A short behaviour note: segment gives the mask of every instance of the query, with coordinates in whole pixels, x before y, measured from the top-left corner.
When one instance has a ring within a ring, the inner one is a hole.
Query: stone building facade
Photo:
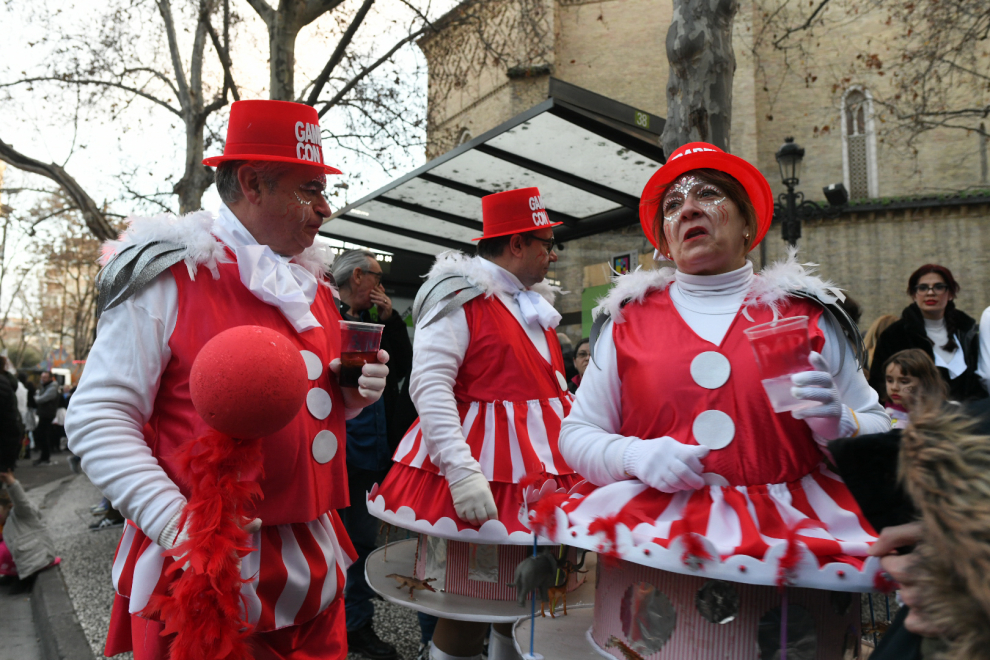
[[[823,200],[822,187],[842,181],[853,199],[850,211],[835,219],[805,224],[800,245],[802,260],[821,264],[820,273],[850,291],[862,305],[864,329],[879,314],[898,313],[909,302],[905,290],[908,273],[923,263],[938,262],[951,268],[962,285],[958,306],[976,317],[990,302],[987,262],[990,185],[987,180],[987,141],[974,132],[941,128],[915,136],[888,126],[878,99],[892,94],[896,80],[884,63],[895,52],[900,33],[888,24],[886,11],[862,0],[836,0],[828,10],[838,16],[855,15],[856,21],[836,21],[805,35],[801,50],[774,50],[767,37],[765,0],[742,0],[732,28],[736,59],[730,151],[759,166],[777,195],[784,190],[774,154],[788,135],[807,150],[799,188],[812,200]],[[662,117],[666,115],[667,62],[664,45],[673,10],[671,0],[495,0],[486,2],[479,22],[454,23],[458,8],[450,12],[450,27],[420,42],[430,68],[428,157],[432,158],[518,114],[546,98],[550,75]],[[652,252],[636,226],[567,243],[554,274],[568,293],[558,303],[567,323],[562,329],[575,339],[587,330],[579,323],[582,290],[599,282],[602,265],[614,252]],[[769,262],[784,255],[786,246],[776,227],[766,239],[765,257]],[[961,191],[979,191],[965,199],[956,199]],[[911,198],[891,204],[878,201],[891,198]],[[960,90],[980,97],[986,90]],[[759,267],[762,253],[755,251],[752,258]]]

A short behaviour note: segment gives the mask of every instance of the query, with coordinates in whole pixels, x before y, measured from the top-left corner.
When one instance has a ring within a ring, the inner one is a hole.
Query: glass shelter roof
[[[538,186],[552,220],[565,222],[554,230],[560,242],[607,231],[638,222],[638,197],[647,180],[665,160],[659,142],[663,119],[552,78],[548,99],[490,131],[458,147],[336,212],[321,228],[320,233],[328,237],[393,252],[401,262],[401,256],[430,257],[452,248],[474,253],[473,239],[482,235],[481,196],[510,189]]]

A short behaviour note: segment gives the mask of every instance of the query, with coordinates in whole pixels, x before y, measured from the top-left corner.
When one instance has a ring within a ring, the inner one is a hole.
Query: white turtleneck
[[[924,325],[926,334],[930,340],[934,343],[933,349],[935,354],[947,365],[951,363],[958,349],[950,351],[944,349],[943,347],[948,341],[948,333],[944,317],[936,320],[924,318]]]
[[[619,379],[616,350],[613,338],[613,323],[609,322],[604,327],[594,350],[594,360],[589,364],[577,393],[574,406],[562,425],[559,442],[561,451],[571,467],[594,484],[601,485],[631,478],[624,471],[623,458],[628,445],[636,439],[619,434],[622,419],[621,400],[622,384]],[[676,310],[691,329],[700,337],[716,345],[720,344],[744,301],[754,276],[751,262],[733,272],[712,276],[689,275],[678,271],[669,291]],[[835,331],[823,316],[818,323],[826,341],[821,352],[833,370],[833,378],[843,404],[856,414],[850,425],[841,427],[843,435],[887,432],[891,424],[878,400],[878,395],[868,384],[845,337]],[[677,350],[676,346],[664,350]]]
[[[752,263],[747,261],[745,266],[727,273],[709,276],[692,275],[676,271],[675,280],[670,287],[670,295],[676,309],[688,325],[703,339],[717,345],[720,344],[745,299],[754,276]]]

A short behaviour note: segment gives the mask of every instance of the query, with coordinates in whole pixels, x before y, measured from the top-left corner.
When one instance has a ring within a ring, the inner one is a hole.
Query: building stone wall
[[[454,148],[465,131],[475,137],[545,99],[550,75],[649,112],[665,117],[668,68],[664,46],[672,12],[672,0],[493,0],[485,4],[506,41],[523,36],[512,62],[480,58],[484,49],[470,26],[446,31],[421,42],[431,70],[429,158]],[[765,40],[758,46],[769,0],[742,0],[732,28],[737,67],[733,82],[732,152],[757,165],[768,179],[775,195],[784,192],[774,154],[788,135],[807,150],[799,188],[810,199],[823,200],[822,187],[843,180],[842,96],[855,85],[878,97],[890,93],[895,82],[888,66],[865,66],[863,54],[875,55],[876,62],[889,64],[900,36],[882,8],[857,0],[834,0],[828,10],[833,17],[855,16],[855,20],[838,20],[803,36],[803,52],[774,50]],[[990,302],[990,282],[986,282],[989,209],[957,206],[939,209],[848,215],[804,226],[800,257],[821,264],[821,273],[852,292],[864,309],[864,329],[878,314],[899,312],[909,301],[904,291],[908,274],[923,263],[939,262],[953,270],[962,286],[958,307],[976,317]],[[936,130],[914,137],[893,130],[874,105],[878,197],[910,196],[989,187],[981,178],[981,141],[964,131]],[[563,313],[579,311],[587,266],[602,264],[613,254],[634,249],[648,255],[653,251],[637,226],[569,242],[552,274],[567,292],[557,305]],[[781,258],[786,250],[776,226],[766,240],[768,259]],[[548,31],[540,49],[532,47],[533,24]],[[510,66],[529,65],[530,75],[509,77]],[[527,8],[538,8],[538,23],[520,21]],[[580,325],[561,328],[576,340],[581,333]],[[959,90],[959,95],[981,98],[987,91]],[[759,250],[751,256],[759,264]]]

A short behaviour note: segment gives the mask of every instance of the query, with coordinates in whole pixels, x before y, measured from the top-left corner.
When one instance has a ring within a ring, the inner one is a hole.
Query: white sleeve
[[[842,364],[841,370],[833,371],[832,376],[842,402],[853,414],[848,416],[844,413],[839,432],[839,437],[888,432],[891,427],[891,422],[879,400],[877,392],[870,387],[864,373],[858,366],[851,346],[844,334],[827,320],[823,313],[819,320],[819,327],[824,334],[825,342],[822,353],[831,368],[835,370]]]
[[[621,384],[618,376],[616,351],[613,339],[613,323],[608,321],[596,342],[593,359],[589,363],[576,394],[576,400],[568,416],[563,420],[559,438],[559,449],[570,467],[592,483],[599,486],[632,478],[624,472],[623,459],[627,446],[637,438],[620,435],[621,419]]]
[[[985,387],[990,391],[990,307],[987,307],[982,313],[979,325],[979,345],[978,374]]]
[[[152,541],[157,541],[166,524],[185,505],[185,498],[157,461],[145,441],[142,429],[152,413],[162,374],[171,357],[168,343],[176,323],[178,299],[176,284],[170,273],[165,273],[133,297],[102,315],[97,326],[97,338],[91,350],[79,385],[71,399],[65,426],[71,451],[81,458],[82,468],[90,479],[125,517],[134,522]]]
[[[472,455],[463,433],[453,388],[470,341],[470,333],[463,307],[426,327],[421,326],[442,308],[446,299],[436,304],[432,311],[422,318],[414,336],[413,361],[410,377],[410,395],[418,412],[424,441],[432,461],[452,485],[473,473],[482,473],[481,467]]]

